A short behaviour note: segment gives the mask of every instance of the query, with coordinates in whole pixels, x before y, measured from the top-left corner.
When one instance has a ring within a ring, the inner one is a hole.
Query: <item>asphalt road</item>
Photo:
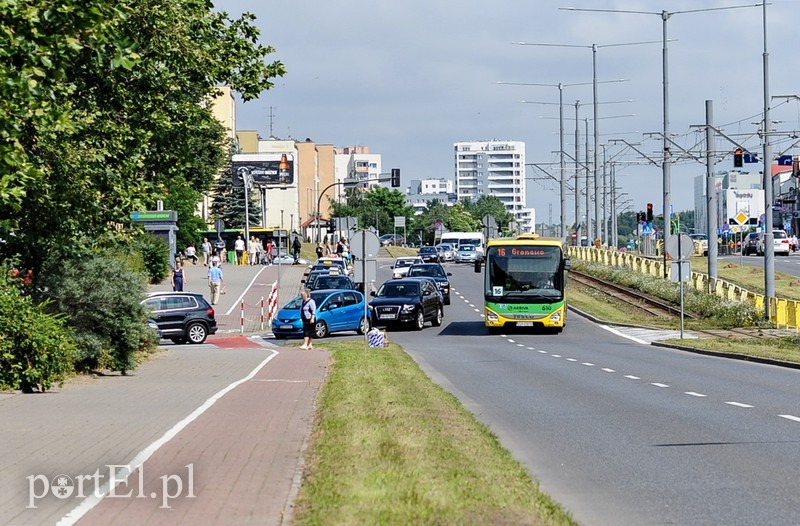
[[[434,380],[459,398],[479,419],[491,427],[518,460],[524,463],[551,496],[564,505],[581,524],[798,524],[800,492],[800,371],[697,355],[635,343],[570,313],[565,331],[560,335],[521,333],[489,336],[482,325],[482,286],[470,266],[449,266],[454,293],[452,306],[446,307],[444,326],[416,331],[396,331],[390,338],[404,347]],[[387,268],[381,268],[378,275],[388,278]]]
[[[793,253],[788,256],[778,255],[774,257],[774,263],[776,272],[780,272],[800,277],[800,253]],[[719,256],[719,260],[731,263],[740,263],[747,266],[757,267],[763,269],[764,263],[763,256],[750,255],[746,256],[734,255],[729,256]]]

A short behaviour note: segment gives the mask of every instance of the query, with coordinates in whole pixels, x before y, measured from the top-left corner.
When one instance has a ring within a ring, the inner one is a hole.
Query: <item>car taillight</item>
[[[207,310],[207,315],[211,318],[213,318],[215,316],[215,312],[213,308],[211,307],[210,306]]]
[[[783,239],[781,242],[781,243],[786,244],[788,244],[788,240],[787,239]]]

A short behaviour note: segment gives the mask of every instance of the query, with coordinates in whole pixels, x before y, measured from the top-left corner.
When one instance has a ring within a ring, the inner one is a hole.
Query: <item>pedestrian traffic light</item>
[[[394,169],[391,169],[391,186],[392,188],[396,188],[400,187],[400,169],[396,168],[392,168]]]
[[[647,203],[646,208],[646,221],[648,222],[652,222],[653,220],[653,204],[651,203]]]
[[[333,218],[329,220],[327,224],[327,232],[331,234],[335,232],[335,221]]]
[[[734,151],[734,159],[733,163],[734,167],[739,168],[743,167],[743,153],[742,149],[738,148]]]

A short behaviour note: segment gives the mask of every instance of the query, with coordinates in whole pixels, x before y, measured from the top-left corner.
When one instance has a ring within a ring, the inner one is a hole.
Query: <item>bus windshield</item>
[[[492,246],[487,253],[486,294],[490,296],[508,298],[519,297],[529,298],[536,297],[559,298],[563,295],[562,273],[560,269],[562,255],[561,248],[554,246]]]

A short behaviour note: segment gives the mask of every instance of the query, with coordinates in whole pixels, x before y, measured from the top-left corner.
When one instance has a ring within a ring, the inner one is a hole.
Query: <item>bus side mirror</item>
[[[569,258],[565,258],[564,263],[564,270],[566,271],[570,271],[571,269],[571,262]]]
[[[481,261],[478,259],[476,259],[474,263],[474,272],[476,273],[480,273],[481,271]]]

